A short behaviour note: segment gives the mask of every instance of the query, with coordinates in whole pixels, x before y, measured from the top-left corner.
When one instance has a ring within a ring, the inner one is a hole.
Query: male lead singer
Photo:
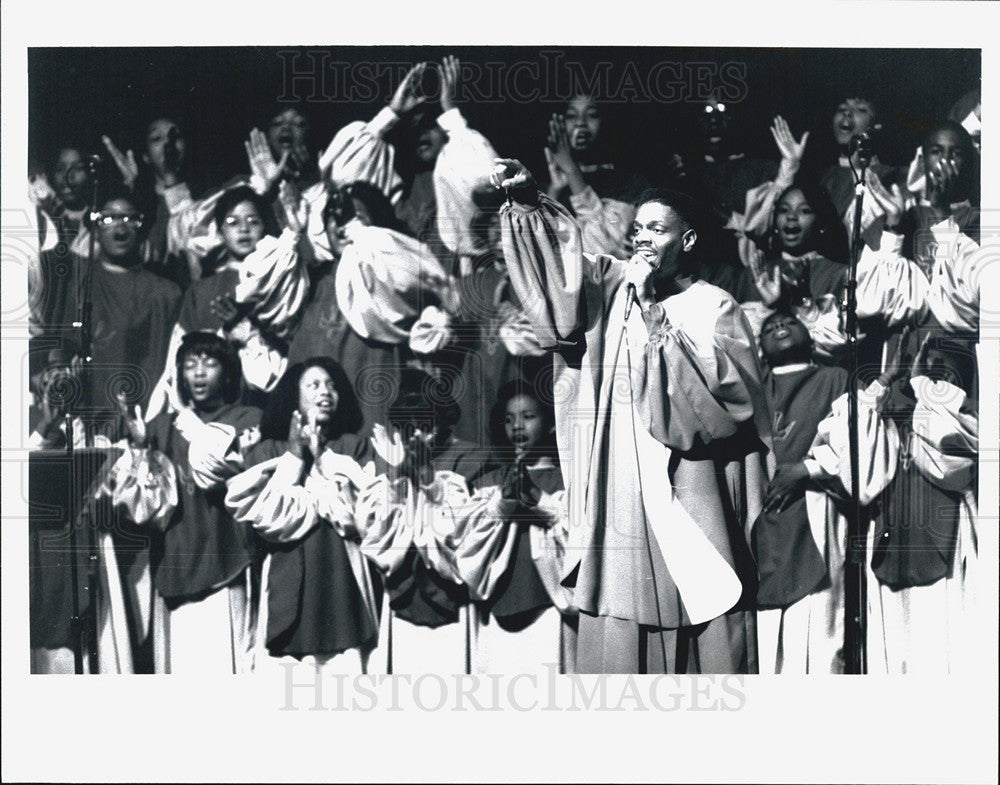
[[[519,161],[498,158],[491,181],[509,195],[501,213],[504,254],[511,280],[542,344],[554,349],[557,435],[570,501],[570,531],[563,584],[571,587],[580,618],[576,668],[582,673],[753,673],[757,667],[753,602],[757,575],[748,544],[749,532],[762,506],[773,461],[768,414],[755,342],[741,309],[725,291],[699,280],[692,253],[697,239],[694,203],[681,193],[653,190],[642,196],[634,224],[634,256],[629,262],[582,253],[578,225],[560,205],[539,193],[531,174]]]

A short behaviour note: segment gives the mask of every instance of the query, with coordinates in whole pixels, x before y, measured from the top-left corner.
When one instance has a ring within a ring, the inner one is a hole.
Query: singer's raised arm
[[[590,330],[603,315],[623,281],[625,263],[606,255],[583,254],[580,226],[564,207],[537,190],[530,173],[522,167],[513,176],[523,175],[529,178],[507,189],[508,200],[500,209],[504,257],[512,285],[543,349],[555,349],[577,343],[582,331]]]

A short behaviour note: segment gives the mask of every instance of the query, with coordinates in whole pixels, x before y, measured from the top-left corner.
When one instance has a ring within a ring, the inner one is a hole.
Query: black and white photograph
[[[546,12],[482,7],[484,31],[446,11],[454,31],[383,8],[352,8],[350,33],[333,7],[189,13],[156,31],[152,15],[109,33],[93,20],[112,7],[56,15],[56,34],[4,35],[3,178],[3,678],[5,781],[387,781],[749,781],[996,782],[998,388],[1000,373],[1000,218],[984,101],[996,93],[995,59],[983,32],[999,17],[986,3],[819,3],[801,38],[771,30],[790,6],[761,6],[743,37],[737,18],[672,27],[670,7],[625,9],[603,34],[596,8]],[[238,12],[261,16],[228,28]]]

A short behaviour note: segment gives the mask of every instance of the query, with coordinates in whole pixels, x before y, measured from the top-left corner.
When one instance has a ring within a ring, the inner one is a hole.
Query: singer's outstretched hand
[[[530,171],[519,161],[515,159],[508,159],[498,158],[493,160],[495,165],[490,176],[490,182],[497,189],[530,188],[535,188],[535,180]]]

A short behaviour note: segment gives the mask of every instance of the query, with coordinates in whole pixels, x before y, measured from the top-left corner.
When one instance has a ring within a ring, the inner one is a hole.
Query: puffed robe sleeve
[[[862,250],[857,268],[857,312],[859,318],[879,317],[888,327],[893,328],[909,323],[922,321],[928,313],[928,295],[930,284],[927,277],[917,264],[886,248],[883,243],[883,250],[875,251],[866,245]]]
[[[487,187],[497,153],[487,139],[480,133],[468,127],[466,120],[456,107],[437,117],[437,124],[446,132],[448,139],[442,148],[435,163],[433,178],[438,233],[447,249],[455,254],[469,256],[478,252],[477,244],[471,232],[471,223],[478,210],[471,197],[475,189]]]
[[[895,476],[900,444],[898,432],[892,420],[882,416],[881,409],[887,390],[877,381],[858,393],[858,424],[860,499],[862,505],[868,505],[886,488]],[[818,424],[816,436],[805,461],[810,477],[838,496],[848,496],[852,492],[849,444],[848,395],[844,394],[833,402],[830,413]]]
[[[350,123],[339,131],[318,160],[320,172],[337,185],[344,185],[359,181],[368,182],[376,187],[392,200],[397,196],[403,183],[395,171],[395,150],[384,139],[385,133],[397,123],[399,118],[391,108],[385,107],[369,122],[358,121]]]
[[[502,578],[508,570],[517,540],[517,521],[505,518],[500,507],[501,488],[494,486],[476,491],[460,512],[459,529],[455,553],[458,572],[475,599],[488,600],[493,596]],[[543,492],[535,508],[523,510],[519,519],[531,523],[529,537],[533,559],[539,576],[549,595],[560,610],[567,610],[569,605],[565,590],[560,585],[568,528],[565,490],[552,493]]]
[[[946,331],[978,330],[981,285],[992,250],[984,248],[963,234],[952,218],[929,227],[930,238],[921,244],[928,251],[929,275],[916,263],[891,250],[874,251],[867,247],[863,249],[858,267],[858,314],[861,318],[880,315],[889,327],[911,322],[921,322],[930,314]]]
[[[644,354],[637,362],[634,385],[637,408],[643,423],[652,436],[672,449],[686,450],[734,435],[740,424],[753,418],[755,404],[762,399],[761,376],[756,347],[749,325],[742,311],[730,296],[700,299],[700,310],[715,309],[710,319],[706,312],[691,319],[683,317],[675,325],[669,318],[651,331]]]
[[[221,244],[222,240],[214,221],[214,209],[219,199],[228,188],[247,184],[246,180],[240,179],[210,193],[205,199],[193,200],[186,184],[181,183],[163,191],[163,196],[169,214],[166,233],[166,253],[177,255],[184,255],[192,272],[199,271],[194,277],[200,277],[200,261],[213,249]]]
[[[377,565],[383,574],[391,575],[399,569],[412,546],[424,563],[440,575],[461,584],[454,554],[454,541],[459,523],[459,512],[468,503],[469,493],[465,479],[452,471],[436,471],[431,484],[415,486],[407,477],[391,481],[384,473],[379,475],[359,493],[355,516],[359,529],[364,532],[361,551]]]
[[[139,525],[150,525],[161,530],[166,529],[178,505],[178,491],[175,467],[166,455],[158,450],[150,448],[136,448],[123,441],[116,445],[124,450],[107,475],[97,493],[98,498],[107,497],[114,506],[124,511],[130,520]]]
[[[972,487],[978,449],[978,418],[965,408],[966,394],[961,388],[944,381],[934,382],[924,375],[910,380],[917,400],[912,417],[912,442],[910,446],[914,464],[929,481],[947,491],[962,492]]]
[[[509,200],[500,210],[504,258],[512,286],[530,322],[540,346],[545,349],[555,349],[561,341],[569,341],[574,332],[584,325],[585,317],[582,291],[585,275],[599,275],[594,258],[583,254],[580,230],[572,216],[557,202],[540,193],[537,197],[537,206]]]
[[[248,524],[262,537],[273,542],[294,542],[307,535],[320,520],[318,501],[313,489],[303,486],[304,461],[289,452],[256,465],[230,479],[227,484],[226,507],[237,521]]]
[[[626,241],[636,214],[636,208],[631,204],[613,199],[599,197],[592,187],[587,186],[581,193],[570,195],[570,202],[580,226],[583,252],[593,254],[606,254],[616,256],[627,256]]]
[[[174,426],[188,442],[188,462],[192,480],[197,487],[207,490],[224,485],[227,479],[243,471],[245,464],[237,430],[233,425],[219,422],[204,423],[190,410],[185,409],[176,415]]]
[[[352,227],[350,235],[352,241],[345,250],[336,270],[336,290],[338,305],[349,325],[360,337],[391,344],[399,344],[409,339],[410,330],[428,303],[428,293],[443,302],[450,302],[455,284],[425,244],[394,231],[375,227]]]
[[[250,306],[256,322],[264,326],[274,335],[287,340],[294,331],[308,296],[309,278],[296,250],[298,234],[286,228],[278,238],[268,236],[262,237],[256,248],[239,266],[238,272],[239,278],[234,294],[237,303]]]

